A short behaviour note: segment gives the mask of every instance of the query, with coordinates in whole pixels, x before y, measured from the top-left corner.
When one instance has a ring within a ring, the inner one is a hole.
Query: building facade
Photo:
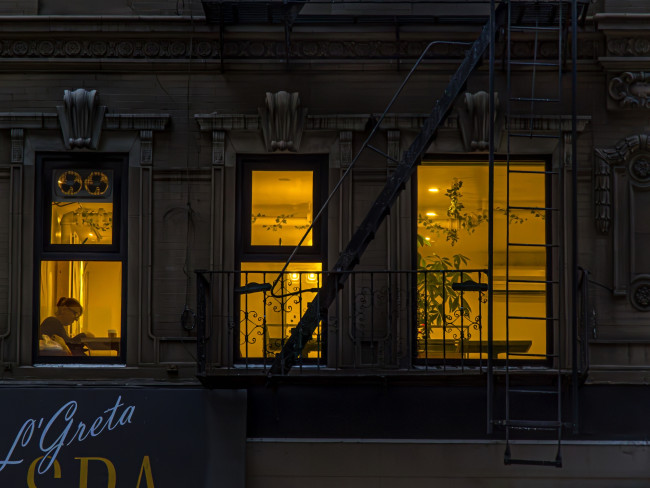
[[[0,55],[0,213],[0,319],[4,446],[0,446],[0,477],[7,486],[192,486],[429,486],[645,486],[648,482],[648,384],[650,263],[646,263],[650,138],[647,46],[650,42],[650,3],[616,0],[491,2],[255,0],[77,2],[56,0],[0,1],[3,40]]]

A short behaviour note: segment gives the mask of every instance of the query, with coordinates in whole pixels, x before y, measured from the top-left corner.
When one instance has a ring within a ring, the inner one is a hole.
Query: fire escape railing
[[[486,366],[488,350],[487,337],[482,318],[486,315],[487,274],[485,269],[447,269],[443,270],[375,271],[350,271],[346,285],[336,290],[335,298],[325,314],[319,317],[314,335],[304,344],[300,344],[303,352],[297,364],[298,369],[384,369],[409,368],[483,372]],[[205,376],[213,368],[247,369],[267,372],[292,336],[300,318],[325,279],[337,280],[339,273],[317,272],[284,272],[274,292],[264,283],[278,276],[275,271],[197,271],[198,310],[197,315],[198,376]],[[504,350],[495,350],[497,359]]]

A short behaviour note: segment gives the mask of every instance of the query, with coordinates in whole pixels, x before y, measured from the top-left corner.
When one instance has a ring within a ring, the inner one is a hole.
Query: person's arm
[[[52,316],[45,319],[41,325],[40,330],[40,335],[47,335],[51,337],[55,335],[61,337],[65,342],[69,342],[72,340],[67,333],[63,325],[57,318]]]

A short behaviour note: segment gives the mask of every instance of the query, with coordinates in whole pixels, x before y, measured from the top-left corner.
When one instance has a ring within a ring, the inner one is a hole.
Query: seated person
[[[79,334],[74,337],[70,337],[65,327],[70,325],[82,315],[83,309],[80,303],[76,299],[72,298],[61,297],[57,303],[57,309],[54,316],[47,317],[41,324],[39,332],[41,340],[46,335],[55,340],[57,336],[62,340],[70,351],[72,355],[83,355],[83,344],[81,340],[88,336],[83,333]]]

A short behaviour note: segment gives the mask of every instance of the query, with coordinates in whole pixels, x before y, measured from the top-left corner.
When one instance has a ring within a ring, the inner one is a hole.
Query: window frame
[[[417,355],[418,326],[417,313],[417,307],[413,305],[411,336],[413,365],[439,364],[456,365],[478,365],[487,361],[487,357],[483,358],[422,358]],[[545,198],[545,207],[552,207],[554,200],[554,190],[561,191],[553,188],[552,159],[549,155],[532,154],[519,157],[514,157],[503,154],[495,154],[494,158],[495,162],[504,162],[509,161],[515,164],[530,161],[544,162]],[[411,233],[411,266],[413,270],[418,270],[417,253],[418,218],[418,173],[416,169],[411,179],[411,214],[412,218]],[[560,278],[554,274],[553,262],[558,258],[553,255],[553,248],[549,245],[546,249],[546,264],[545,269],[546,317],[552,317],[553,304],[560,298],[556,295],[560,292],[550,285],[552,281]],[[429,154],[422,158],[418,166],[425,164],[464,162],[489,165],[487,156],[448,154]],[[553,358],[542,359],[509,359],[509,363],[514,366],[536,366],[551,367]],[[553,354],[555,327],[552,320],[546,320],[545,353],[549,356]],[[553,242],[553,234],[555,226],[556,212],[547,212],[545,223],[545,240],[547,244]],[[417,295],[417,276],[414,272],[411,286],[414,294]],[[502,366],[506,364],[506,358],[493,358],[494,364]],[[485,324],[485,341],[487,344],[487,305],[486,303]],[[493,293],[492,289],[487,293]]]
[[[37,364],[59,364],[63,363],[88,364],[126,364],[127,277],[128,179],[128,154],[118,153],[64,153],[38,152],[35,159],[34,240],[34,258],[32,315],[33,319],[32,332],[32,361]],[[110,357],[94,356],[48,356],[39,354],[40,301],[41,265],[42,261],[97,261],[121,263],[121,300],[119,346],[119,355]],[[51,198],[53,171],[66,168],[113,170],[113,233],[112,244],[54,244],[50,243],[52,213]]]
[[[243,197],[252,193],[252,172],[256,170],[273,171],[292,171],[311,170],[313,174],[313,200],[314,218],[327,197],[326,175],[327,167],[327,157],[320,155],[288,155],[278,156],[274,155],[265,157],[255,156],[240,156],[237,163],[237,184],[236,249],[238,250],[237,263],[244,261],[284,261],[291,253],[295,249],[295,245],[280,246],[262,245],[252,245],[250,220],[243,217],[251,214],[252,203],[250,198]],[[294,259],[299,262],[306,262],[314,260],[324,261],[326,257],[326,244],[323,240],[326,235],[327,215],[326,210],[312,229],[313,246],[301,246],[295,254]]]
[[[281,155],[240,155],[237,159],[237,166],[235,243],[236,247],[235,258],[235,283],[246,271],[242,271],[242,263],[267,262],[283,264],[295,249],[296,245],[279,246],[251,245],[251,230],[250,219],[252,204],[252,172],[256,170],[273,171],[293,171],[308,170],[313,172],[313,217],[314,219],[328,196],[328,181],[329,159],[327,154],[309,155],[283,154]],[[327,211],[326,208],[312,228],[313,246],[300,246],[293,257],[291,262],[300,263],[321,262],[323,277],[327,269]],[[325,357],[327,345],[327,326],[323,317],[320,336],[320,358],[303,359],[306,364],[318,362]],[[266,360],[258,357],[247,358],[241,355],[239,342],[234,340],[231,346],[235,362],[262,363]],[[240,310],[241,295],[233,294],[234,310]],[[237,324],[233,337],[239,337],[239,320]]]

